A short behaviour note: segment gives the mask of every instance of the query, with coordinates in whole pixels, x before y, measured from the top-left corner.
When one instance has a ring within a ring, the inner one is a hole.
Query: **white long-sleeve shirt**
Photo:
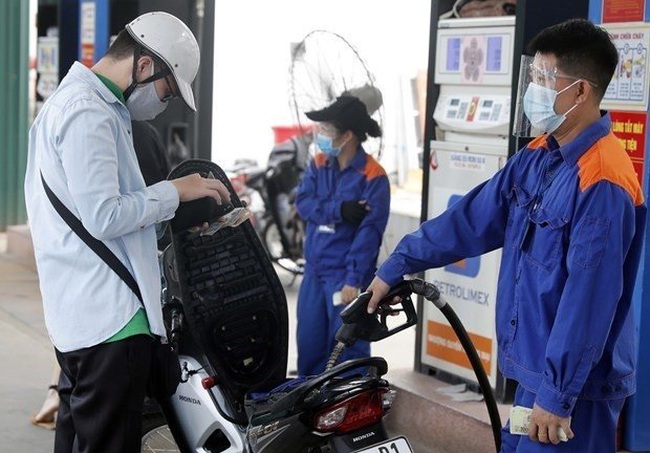
[[[138,300],[128,287],[69,227],[54,209],[44,192],[41,180],[41,172],[51,189],[94,237],[104,242],[132,273],[139,285],[152,334],[165,335],[160,304],[160,278],[157,254],[155,224],[172,217],[179,203],[178,192],[168,180],[146,188],[132,143],[130,112],[91,70],[76,62],[52,96],[47,101],[29,131],[29,150],[25,182],[25,198],[43,301],[46,328],[54,345],[62,353],[96,345],[111,337],[127,324],[141,306]]]

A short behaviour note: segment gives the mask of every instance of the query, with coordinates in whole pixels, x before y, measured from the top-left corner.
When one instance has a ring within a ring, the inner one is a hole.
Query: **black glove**
[[[359,225],[362,221],[367,213],[367,210],[365,204],[361,204],[357,201],[344,201],[341,205],[341,215],[344,220],[354,225]]]
[[[200,226],[205,222],[209,223],[213,222],[220,217],[234,208],[232,204],[228,202],[218,205],[214,199],[210,197],[206,197],[196,200],[180,203],[175,215],[171,220],[172,230],[176,232],[196,226]]]

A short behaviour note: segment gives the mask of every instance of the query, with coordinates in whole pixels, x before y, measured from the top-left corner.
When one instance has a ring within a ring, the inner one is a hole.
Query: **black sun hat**
[[[344,95],[337,98],[334,103],[320,110],[305,112],[306,116],[313,121],[320,122],[334,122],[344,130],[359,131],[374,136],[379,129],[377,124],[368,114],[365,104],[357,97]]]

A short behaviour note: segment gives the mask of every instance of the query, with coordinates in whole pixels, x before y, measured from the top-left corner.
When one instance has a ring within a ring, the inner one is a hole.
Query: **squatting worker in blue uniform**
[[[372,279],[382,238],[388,219],[390,200],[390,187],[385,171],[376,160],[365,152],[361,144],[369,137],[381,136],[380,127],[368,114],[364,103],[354,96],[340,96],[334,103],[322,110],[305,113],[307,117],[318,123],[316,143],[320,151],[311,162],[297,191],[297,209],[307,226],[305,250],[306,266],[298,297],[297,320],[298,374],[311,375],[323,372],[335,342],[334,335],[342,323],[340,313]],[[360,341],[342,354],[341,360],[370,356],[369,343]]]
[[[626,397],[635,392],[635,330],[631,302],[645,227],[646,211],[642,191],[630,159],[611,131],[610,115],[598,108],[618,62],[618,54],[606,31],[585,20],[572,20],[544,29],[531,42],[530,82],[523,98],[523,109],[532,126],[543,133],[512,157],[498,174],[477,187],[438,217],[424,223],[419,230],[404,237],[379,270],[368,289],[373,292],[370,309],[404,275],[447,264],[503,247],[496,308],[499,371],[518,383],[514,404],[534,409],[528,436],[517,436],[504,429],[502,451],[523,453],[546,452],[614,453],[617,421]],[[570,440],[560,443],[557,431],[561,427]]]
[[[29,135],[29,151],[25,183],[26,204],[35,251],[46,324],[61,370],[59,386],[60,401],[54,448],[55,453],[84,452],[140,452],[141,414],[150,367],[153,335],[165,336],[160,303],[160,280],[157,257],[155,224],[173,217],[180,202],[211,196],[218,204],[230,197],[227,190],[218,180],[201,178],[197,173],[172,181],[162,181],[147,187],[140,171],[132,140],[131,121],[152,119],[164,110],[172,98],[179,97],[194,111],[195,107],[191,84],[199,68],[199,47],[189,28],[174,16],[159,11],[142,15],[126,26],[105,55],[90,69],[76,62],[33,122]],[[104,243],[133,274],[143,297],[144,307],[122,279],[74,233],[54,209],[45,193],[41,175],[62,203],[79,219],[90,234]]]

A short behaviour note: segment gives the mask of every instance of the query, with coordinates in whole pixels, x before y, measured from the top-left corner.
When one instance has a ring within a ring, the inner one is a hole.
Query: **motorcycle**
[[[294,136],[276,145],[271,151],[266,168],[261,168],[249,161],[237,163],[230,173],[230,179],[238,195],[245,201],[249,202],[254,214],[255,227],[271,260],[295,276],[300,275],[304,272],[304,253],[305,226],[295,207],[296,189],[302,177],[309,158],[309,146],[312,140],[310,134]],[[263,209],[259,209],[260,204],[255,201],[261,198]]]
[[[274,453],[358,452],[375,453],[386,451],[412,452],[405,437],[388,438],[382,419],[390,409],[395,393],[384,378],[388,368],[384,358],[374,357],[336,363],[343,349],[358,340],[378,341],[414,324],[416,319],[412,301],[405,295],[401,307],[382,308],[378,315],[368,315],[366,309],[370,296],[360,297],[346,308],[343,315],[344,324],[337,336],[339,342],[334,350],[326,371],[320,375],[287,379],[288,323],[287,303],[280,281],[250,222],[246,222],[234,228],[224,227],[211,234],[188,231],[172,231],[172,245],[161,254],[163,289],[163,311],[169,332],[169,339],[178,351],[183,376],[176,392],[171,398],[159,402],[159,409],[144,413],[142,452],[175,451],[183,452]],[[170,179],[193,173],[210,174],[219,179],[234,193],[226,175],[219,167],[208,161],[190,160],[173,169]],[[407,319],[400,327],[387,328],[387,316],[396,312]],[[243,207],[235,194],[230,209]]]
[[[405,436],[389,438],[383,423],[396,395],[385,378],[388,368],[386,361],[379,356],[338,362],[341,352],[358,340],[379,341],[416,324],[417,318],[411,295],[421,295],[439,308],[457,334],[477,377],[491,420],[496,450],[500,451],[501,421],[491,386],[476,350],[457,316],[434,285],[418,279],[403,282],[390,290],[373,314],[366,313],[371,293],[362,293],[341,312],[342,325],[336,334],[337,343],[332,352],[326,370],[319,375],[287,379],[288,324],[286,299],[280,281],[250,222],[245,222],[233,228],[225,227],[210,232],[172,231],[172,244],[161,254],[162,302],[169,340],[178,352],[182,376],[175,394],[144,414],[142,452],[279,453],[413,453]],[[169,176],[173,179],[194,173],[218,178],[232,191],[232,205],[225,208],[231,212],[242,206],[224,172],[212,162],[191,159],[176,167]]]

